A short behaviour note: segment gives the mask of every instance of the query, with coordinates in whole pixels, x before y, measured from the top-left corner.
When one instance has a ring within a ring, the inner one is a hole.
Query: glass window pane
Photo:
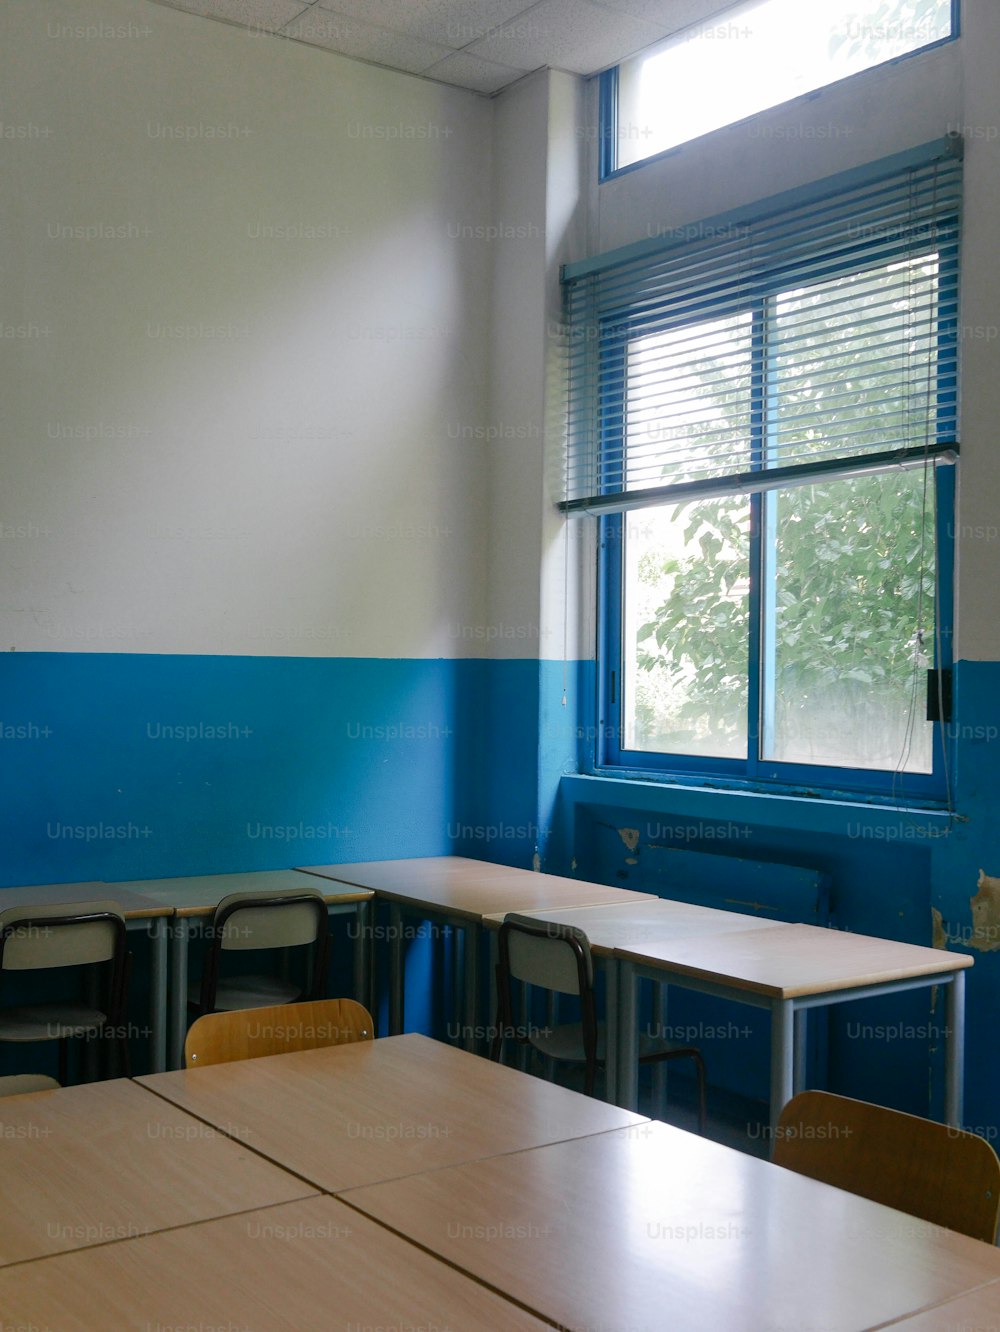
[[[622,167],[951,35],[951,0],[748,0],[685,29],[656,48],[620,65],[617,132],[618,166]],[[838,127],[826,126],[830,138]]]
[[[766,760],[917,773],[932,772],[932,724],[925,721],[926,669],[934,665],[934,563],[933,475],[917,470],[843,480],[778,492],[765,496],[765,543],[762,757]]]
[[[624,516],[624,580],[622,696],[623,748],[641,751],[745,759],[747,742],[747,671],[748,667],[750,502],[744,497],[656,507]]]

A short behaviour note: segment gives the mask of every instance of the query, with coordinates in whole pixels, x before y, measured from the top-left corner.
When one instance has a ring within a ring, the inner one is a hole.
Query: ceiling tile
[[[383,27],[459,49],[485,35],[488,31],[534,5],[537,0],[315,0],[320,6]]]
[[[487,36],[471,45],[466,52],[517,68],[534,68],[549,66],[581,74],[589,74],[613,64],[656,41],[662,34],[662,27],[602,8],[586,0],[542,0],[536,6],[492,30]]]
[[[529,71],[510,68],[463,52],[455,52],[423,71],[426,77],[438,80],[483,93],[493,93],[522,77]]]
[[[448,47],[392,31],[315,5],[281,30],[284,35],[356,58],[384,65],[404,71],[418,73],[450,54]]]
[[[736,0],[592,0],[598,7],[655,24],[659,28],[662,37],[717,15],[722,11],[732,8]]]
[[[275,32],[308,8],[307,0],[168,0],[169,6],[203,16],[227,20],[249,28]]]

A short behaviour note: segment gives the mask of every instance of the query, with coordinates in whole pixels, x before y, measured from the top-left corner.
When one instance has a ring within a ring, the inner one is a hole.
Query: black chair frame
[[[318,1000],[324,996],[328,963],[328,909],[322,898],[311,892],[293,896],[287,895],[233,902],[216,912],[212,920],[212,936],[205,957],[197,1012],[200,1017],[214,1011],[220,977],[219,967],[222,951],[222,941],[226,924],[231,915],[242,910],[304,904],[314,906],[317,914],[316,938],[312,946],[315,950],[311,985],[300,997],[300,1001]],[[263,947],[258,951],[268,951]]]
[[[498,1000],[497,1028],[492,1041],[490,1056],[495,1063],[500,1060],[505,1039],[510,1035],[522,1045],[532,1045],[527,1031],[517,1031],[514,1025],[510,962],[510,934],[515,932],[552,941],[553,935],[548,925],[505,921],[500,926],[498,944],[499,959],[496,971]],[[598,1065],[597,1054],[598,1030],[595,999],[589,958],[580,940],[571,934],[560,936],[559,942],[570,948],[576,961],[585,1061],[585,1095],[593,1095]]]
[[[533,1044],[528,1033],[514,1027],[510,963],[510,936],[513,931],[548,939],[553,938],[551,928],[543,923],[503,921],[500,927],[498,943],[498,961],[496,972],[498,1002],[497,1027],[491,1044],[490,1057],[494,1062],[500,1061],[505,1040],[510,1036],[524,1046]],[[580,940],[571,934],[560,936],[560,941],[571,948],[576,959],[580,1001],[585,1070],[584,1093],[593,1096],[597,1069],[602,1062],[597,1057],[598,1033],[591,961]],[[640,1064],[647,1065],[689,1057],[695,1064],[698,1089],[698,1120],[700,1133],[705,1134],[707,1122],[706,1074],[703,1056],[697,1048],[690,1046],[679,1047],[651,1052],[640,1057]]]
[[[111,1039],[116,1043],[125,1077],[130,1075],[130,1060],[125,1019],[130,963],[125,922],[121,917],[110,912],[98,911],[55,916],[32,917],[27,915],[0,926],[0,984],[4,974],[3,960],[8,940],[27,928],[49,930],[101,921],[111,924],[115,934],[113,955],[106,964],[69,963],[31,969],[31,971],[62,970],[72,967],[84,968],[88,965],[107,965],[110,971],[107,989],[106,1018],[102,1031],[110,1028],[113,1033]],[[58,1063],[59,1071],[58,1081],[64,1086],[68,1083],[68,1036],[59,1039]]]

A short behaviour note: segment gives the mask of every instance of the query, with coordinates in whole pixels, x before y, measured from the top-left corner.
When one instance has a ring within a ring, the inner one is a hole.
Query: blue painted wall
[[[116,881],[454,853],[530,866],[538,838],[537,759],[539,665],[532,661],[407,660],[70,653],[8,653],[0,657],[0,836],[0,886],[90,880]],[[408,946],[408,1024],[429,1032],[441,1021],[432,932],[420,931]],[[142,1013],[147,955],[135,935],[134,1009]]]
[[[674,846],[733,855],[737,879],[739,858],[813,866],[829,875],[834,923],[841,928],[928,945],[933,941],[933,907],[950,945],[975,957],[968,983],[966,1121],[990,1137],[1000,1136],[1000,1066],[994,1054],[993,1019],[1000,1007],[1000,933],[975,939],[969,903],[980,867],[1000,874],[996,761],[1000,748],[1000,664],[961,662],[956,669],[956,716],[951,726],[955,820],[857,805],[613,780],[574,774],[591,738],[580,718],[594,678],[588,663],[164,656],[52,653],[0,657],[0,820],[3,884],[198,874],[455,852],[528,867],[537,850],[547,871],[669,894],[663,828],[672,828]],[[842,1008],[829,1025],[831,1086],[919,1112],[939,1110],[941,1001],[930,991]],[[745,1012],[678,995],[670,1012],[673,1023],[712,1023],[724,1033],[707,1044],[715,1081],[751,1095],[764,1095],[763,1026]],[[409,1016],[414,1026],[429,1030],[436,1020],[429,940],[416,940],[410,977]],[[627,826],[640,830],[639,850],[632,854],[617,830]]]
[[[7,884],[73,880],[142,878],[286,867],[292,864],[443,854],[463,817],[474,823],[479,794],[457,770],[482,749],[482,721],[474,701],[483,689],[484,662],[64,654],[5,654],[0,660],[4,764],[0,764],[0,821],[5,849],[0,881]]]

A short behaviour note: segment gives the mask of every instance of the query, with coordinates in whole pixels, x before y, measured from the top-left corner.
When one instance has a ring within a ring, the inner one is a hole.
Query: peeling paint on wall
[[[977,894],[970,899],[972,918],[972,931],[970,937],[961,941],[977,951],[994,951],[1000,948],[1000,878],[989,876],[980,868]]]
[[[932,919],[932,947],[942,949],[947,948],[949,942],[947,933],[945,929],[941,912],[936,907],[931,907]]]
[[[629,851],[634,852],[638,846],[640,834],[638,829],[625,827],[617,829],[618,834],[621,839]]]

